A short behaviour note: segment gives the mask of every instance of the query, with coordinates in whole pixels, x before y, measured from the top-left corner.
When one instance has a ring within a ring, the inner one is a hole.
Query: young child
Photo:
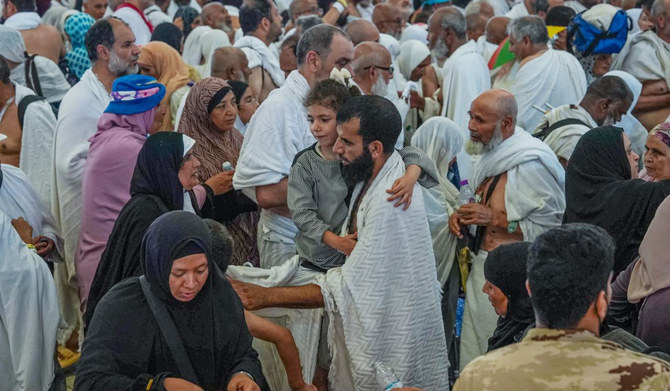
[[[299,232],[296,237],[297,250],[300,257],[301,266],[324,273],[329,269],[343,264],[346,256],[351,253],[356,243],[356,233],[342,237],[338,235],[348,214],[348,205],[353,185],[347,186],[341,174],[341,163],[332,149],[338,137],[336,123],[337,110],[350,98],[361,94],[356,86],[347,87],[348,81],[328,79],[316,84],[305,99],[311,131],[318,142],[297,154],[291,169],[288,182],[287,203]],[[438,183],[434,164],[420,149],[413,147],[407,147],[400,151],[406,166],[406,173],[394,183],[394,187],[386,192],[391,194],[389,202],[396,201],[395,207],[405,204],[405,210],[410,204],[414,184],[419,180],[424,187],[432,187]]]

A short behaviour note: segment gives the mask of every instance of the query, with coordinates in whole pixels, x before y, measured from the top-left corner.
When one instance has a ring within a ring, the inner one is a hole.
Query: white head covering
[[[647,133],[646,129],[632,113],[641,94],[642,87],[642,83],[629,73],[617,70],[607,72],[604,76],[615,76],[621,78],[626,84],[633,94],[633,100],[627,113],[623,116],[621,120],[613,125],[615,126],[623,128],[630,140],[634,151],[639,154],[644,153],[644,148],[646,141]]]
[[[439,176],[445,179],[448,171],[450,162],[461,150],[464,142],[462,134],[463,133],[455,122],[445,117],[432,117],[423,123],[414,134],[411,140],[411,145],[421,149],[435,162]]]
[[[427,40],[428,32],[425,25],[409,25],[403,30],[401,37],[400,42],[403,43],[409,40],[416,40],[420,41],[424,43],[428,43],[428,38]]]
[[[185,63],[192,66],[196,66],[200,65],[200,61],[202,57],[202,36],[208,32],[212,30],[209,26],[199,26],[191,31],[184,43],[184,48],[183,52],[182,57]]]
[[[634,8],[626,10],[627,15],[632,19],[632,27],[630,31],[628,33],[629,36],[638,32],[641,31],[639,24],[639,19],[641,15],[642,9],[640,8]]]
[[[183,157],[185,157],[193,147],[196,143],[194,139],[184,134],[182,134],[183,150]]]
[[[203,34],[200,40],[201,50],[201,56],[205,59],[205,63],[203,65],[199,65],[195,67],[203,78],[209,77],[211,74],[212,57],[216,49],[223,47],[231,46],[229,38],[223,30],[217,29],[213,29]]]
[[[23,63],[24,59],[24,54],[26,50],[24,41],[19,31],[7,26],[0,25],[0,55],[11,62],[18,63]]]
[[[430,50],[428,49],[427,45],[417,40],[408,40],[400,45],[400,53],[397,59],[399,70],[406,80],[410,80],[412,71],[431,54]]]

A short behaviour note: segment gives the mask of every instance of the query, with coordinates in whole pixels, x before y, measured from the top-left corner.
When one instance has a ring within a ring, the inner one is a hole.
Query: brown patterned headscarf
[[[234,129],[224,131],[217,128],[210,116],[208,108],[213,98],[223,89],[231,87],[222,79],[210,77],[201,80],[192,87],[188,95],[178,127],[178,132],[185,134],[197,141],[191,152],[200,161],[199,178],[202,182],[223,171],[222,166],[224,162],[229,162],[236,167],[243,140],[243,136],[238,130]],[[239,215],[232,220],[224,224],[231,234],[235,243],[234,252],[230,262],[231,265],[240,265],[246,262],[250,262],[258,267],[259,259],[256,238],[257,234],[256,230],[259,216],[259,212],[247,212]]]
[[[204,182],[212,176],[222,171],[222,164],[227,161],[236,167],[243,139],[242,133],[235,129],[224,131],[218,129],[212,120],[208,111],[208,107],[213,98],[220,90],[231,87],[222,79],[210,77],[197,82],[192,88],[188,95],[179,124],[178,131],[187,135],[196,140],[196,145],[193,149],[193,154],[199,159],[201,166],[199,171],[200,179]]]

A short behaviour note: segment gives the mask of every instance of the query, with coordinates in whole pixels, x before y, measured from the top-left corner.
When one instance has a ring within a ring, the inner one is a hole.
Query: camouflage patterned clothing
[[[522,341],[493,351],[472,361],[464,370],[455,384],[454,391],[475,390],[479,391],[494,390],[498,391],[553,390],[589,391],[670,390],[670,364],[655,358],[623,349],[619,344],[597,338],[592,333],[582,330],[531,329]]]

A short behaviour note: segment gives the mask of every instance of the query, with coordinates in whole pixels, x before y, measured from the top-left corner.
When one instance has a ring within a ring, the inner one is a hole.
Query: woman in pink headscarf
[[[645,168],[639,173],[639,178],[649,181],[657,181],[670,179],[670,122],[666,122],[658,125],[650,131],[646,141],[645,152],[643,158]]]
[[[119,213],[124,205],[130,198],[130,185],[138,154],[148,135],[159,130],[164,114],[157,112],[164,109],[158,107],[165,93],[165,87],[152,77],[143,75],[130,75],[115,79],[111,94],[112,100],[98,122],[98,131],[90,140],[89,151],[83,176],[82,192],[83,198],[82,221],[77,249],[75,255],[75,263],[82,311],[85,310],[89,290],[102,254]]]

